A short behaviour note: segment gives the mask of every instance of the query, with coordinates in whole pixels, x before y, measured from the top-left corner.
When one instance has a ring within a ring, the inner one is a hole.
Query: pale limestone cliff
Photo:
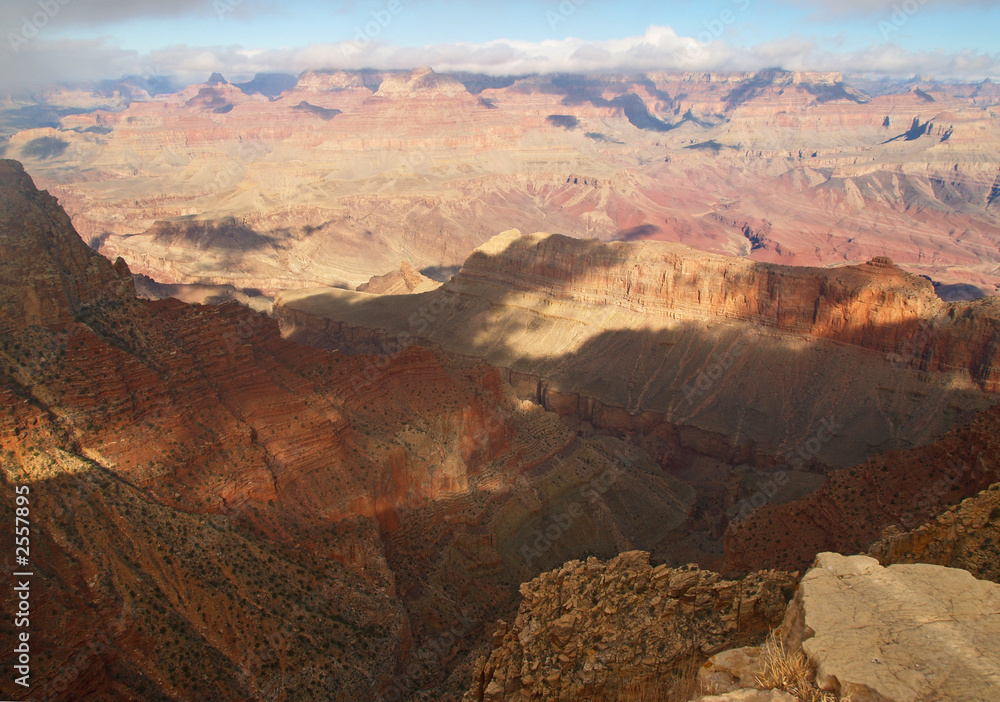
[[[962,700],[966,702],[993,702],[1000,697],[1000,584],[975,579],[968,571],[923,564],[881,566],[870,557],[822,553],[802,580],[781,627],[788,646],[793,650],[801,648],[816,671],[816,685],[857,702],[921,702],[927,700]]]

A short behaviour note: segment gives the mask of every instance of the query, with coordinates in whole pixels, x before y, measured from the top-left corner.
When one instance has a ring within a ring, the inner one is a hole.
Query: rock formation
[[[387,339],[414,338],[504,368],[522,396],[601,427],[658,436],[674,446],[662,458],[665,465],[685,446],[719,460],[768,467],[852,464],[882,450],[926,443],[988,404],[1000,385],[1000,310],[995,299],[945,304],[934,295],[931,283],[883,263],[828,269],[789,268],[709,254],[667,242],[604,243],[543,234],[521,235],[511,230],[475,250],[456,277],[436,291],[422,295],[376,298],[336,289],[289,291],[276,298],[276,312],[285,334],[302,342],[349,351],[371,351]]]
[[[26,326],[68,323],[83,306],[127,295],[132,289],[131,273],[120,259],[114,266],[104,258],[93,256],[73,230],[69,219],[51,195],[37,191],[21,165],[13,161],[0,161],[0,241],[4,254],[0,262],[0,330],[9,331]],[[26,271],[24,264],[28,261],[33,265]]]
[[[806,566],[818,552],[833,550],[848,553],[865,551],[889,529],[888,535],[915,529],[947,508],[974,496],[1000,480],[1000,407],[994,406],[979,413],[971,423],[956,428],[927,446],[878,455],[854,467],[830,473],[816,492],[783,504],[766,504],[730,525],[725,535],[726,567],[737,570],[770,567],[797,569]],[[996,568],[989,564],[993,551],[986,542],[987,534],[962,536],[962,526],[956,526],[957,533],[949,539],[946,522],[912,533],[912,548],[906,539],[886,542],[876,550],[889,562],[919,553],[927,547],[947,564],[967,567],[983,577],[996,577]],[[980,507],[968,516],[982,525],[991,518]],[[973,501],[989,505],[992,493],[985,493]],[[940,547],[932,547],[928,540],[941,539]],[[988,550],[977,556],[976,543]]]
[[[542,700],[621,699],[620,695],[637,682],[655,682],[661,692],[669,688],[671,679],[692,663],[699,666],[704,658],[723,649],[758,640],[781,621],[795,578],[787,573],[763,571],[739,580],[728,580],[715,573],[692,567],[671,569],[664,565],[650,566],[648,552],[628,552],[605,563],[594,559],[570,562],[521,586],[521,605],[512,623],[499,622],[493,636],[493,651],[478,666],[466,702],[502,701],[511,699]]]
[[[594,559],[570,562],[523,585],[521,606],[513,623],[498,622],[490,653],[480,661],[466,700],[624,700],[656,698],[695,699],[704,702],[793,702],[799,699],[911,702],[936,699],[993,700],[1000,692],[1000,585],[976,579],[966,571],[931,565],[894,565],[884,568],[870,557],[821,553],[802,578],[777,571],[761,571],[733,581],[699,569],[651,568],[646,553],[632,552],[603,563]],[[761,642],[777,620],[782,624],[765,646],[742,644]]]
[[[439,287],[439,283],[425,276],[417,270],[408,261],[402,261],[399,269],[381,276],[375,276],[368,282],[358,286],[356,291],[382,295],[405,294],[428,292]]]
[[[781,628],[791,651],[801,648],[816,671],[816,686],[853,700],[883,700],[898,702],[938,699],[990,702],[1000,697],[1000,585],[976,579],[966,571],[925,564],[880,566],[873,558],[822,553],[802,579]]]
[[[967,570],[977,578],[1000,583],[1000,484],[995,483],[990,488],[963,500],[917,528],[905,530],[892,524],[884,530],[880,539],[870,547],[869,554],[885,565],[896,563],[929,563]]]

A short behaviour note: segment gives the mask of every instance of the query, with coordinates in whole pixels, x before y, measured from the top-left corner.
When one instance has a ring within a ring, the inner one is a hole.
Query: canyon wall
[[[726,553],[725,568],[738,571],[766,567],[796,569],[804,567],[819,551],[832,550],[845,553],[864,552],[875,542],[884,539],[876,551],[890,562],[905,557],[923,561],[922,535],[935,534],[942,544],[929,550],[928,559],[940,548],[942,553],[951,553],[963,542],[948,538],[945,526],[932,524],[896,542],[895,537],[903,530],[912,531],[949,507],[977,495],[1000,480],[1000,407],[995,406],[979,413],[971,423],[956,428],[927,446],[882,454],[851,468],[832,472],[816,492],[784,504],[770,504],[765,495],[759,508],[729,525],[725,537]],[[979,570],[987,578],[994,570],[975,565],[977,559],[971,555],[966,559],[955,555],[957,562],[948,564]],[[991,502],[993,493],[986,492],[978,500]],[[912,548],[906,545],[911,538],[914,544]]]
[[[927,443],[990,404],[997,386],[1000,309],[993,300],[945,304],[934,296],[930,283],[902,272],[884,260],[838,269],[800,269],[743,261],[664,242],[601,243],[552,235],[506,232],[475,251],[457,275],[437,291],[417,295],[378,296],[331,289],[290,291],[277,296],[275,310],[285,335],[302,342],[352,352],[426,343],[509,370],[508,379],[521,396],[608,430],[711,438],[713,457],[772,468],[788,465],[848,466],[881,451]],[[660,457],[664,466],[682,452],[670,450]]]

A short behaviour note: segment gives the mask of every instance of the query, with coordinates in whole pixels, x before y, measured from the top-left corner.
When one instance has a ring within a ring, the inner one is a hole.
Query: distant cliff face
[[[273,100],[216,80],[110,109],[65,117],[57,128],[28,129],[12,136],[7,154],[28,163],[28,171],[60,198],[82,235],[108,257],[125,256],[134,270],[164,283],[230,284],[268,292],[326,284],[353,287],[396,268],[404,256],[418,268],[459,265],[472,249],[508,227],[612,240],[654,239],[683,242],[703,250],[792,265],[839,265],[887,255],[906,269],[948,284],[967,284],[998,293],[1000,123],[996,85],[865,86],[833,74],[649,72],[641,75],[533,76],[516,80],[418,71],[308,72]],[[178,236],[198,229],[223,229],[256,247],[236,253],[225,237]]]
[[[970,376],[988,392],[1000,392],[1000,299],[985,299],[969,304],[945,303],[937,297],[930,282],[900,270],[889,258],[877,257],[863,265],[823,268],[777,266],[699,252],[681,245],[643,242],[606,244],[543,234],[524,236],[514,230],[494,238],[469,256],[457,280],[457,285],[483,283],[518,292],[534,292],[584,305],[609,305],[653,316],[684,320],[722,319],[749,323],[760,327],[838,341],[883,353],[896,354],[924,370],[968,369]]]

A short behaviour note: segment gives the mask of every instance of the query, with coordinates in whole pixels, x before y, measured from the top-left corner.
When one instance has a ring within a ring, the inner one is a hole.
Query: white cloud
[[[867,72],[907,75],[919,73],[958,78],[1000,77],[1000,55],[969,50],[957,52],[905,50],[889,42],[857,51],[833,51],[820,48],[815,42],[794,36],[748,48],[732,47],[719,40],[701,45],[695,38],[680,36],[669,26],[652,26],[640,36],[602,41],[586,41],[575,38],[537,42],[501,40],[479,44],[461,43],[402,48],[375,41],[362,45],[348,42],[283,49],[248,49],[240,47],[172,47],[144,54],[115,48],[106,41],[46,41],[43,36],[24,46],[0,77],[0,93],[27,83],[115,78],[128,74],[170,74],[185,82],[200,82],[215,70],[231,79],[246,78],[257,72],[296,72],[320,68],[365,68],[406,69],[427,64],[438,71],[470,71],[497,74],[666,70],[714,71],[749,70],[778,66],[791,70]]]

